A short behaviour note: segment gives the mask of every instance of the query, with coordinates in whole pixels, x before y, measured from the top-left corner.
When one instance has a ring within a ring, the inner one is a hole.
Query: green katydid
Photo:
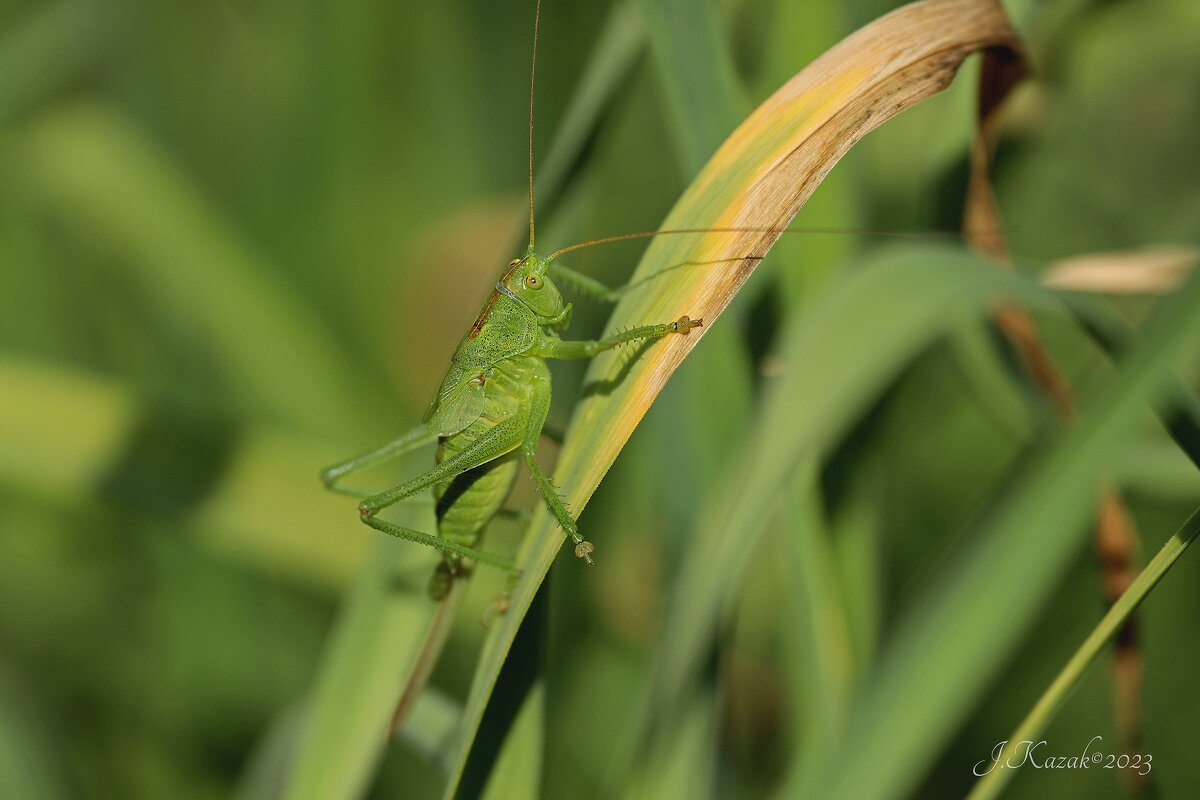
[[[434,599],[445,597],[454,578],[462,573],[464,557],[513,571],[517,569],[509,560],[476,549],[484,530],[499,511],[514,482],[520,458],[525,463],[551,511],[575,544],[575,554],[591,566],[593,545],[584,539],[549,478],[534,458],[551,401],[551,382],[547,359],[585,359],[627,342],[689,332],[703,323],[684,316],[674,322],[640,326],[601,340],[563,341],[556,332],[570,321],[572,305],[564,302],[550,271],[563,272],[550,258],[537,257],[532,244],[524,257],[513,260],[453,356],[451,365],[424,421],[394,442],[325,470],[322,477],[332,489],[345,474],[401,455],[414,448],[437,441],[437,463],[432,469],[394,488],[363,499],[358,508],[364,523],[385,533],[441,549],[445,555],[429,588]],[[377,512],[431,487],[435,491],[438,527],[437,537],[379,519]]]

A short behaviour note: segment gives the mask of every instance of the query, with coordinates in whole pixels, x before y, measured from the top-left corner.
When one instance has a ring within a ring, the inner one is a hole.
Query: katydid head
[[[541,324],[556,324],[565,318],[569,311],[569,304],[564,303],[561,293],[548,274],[549,259],[540,259],[531,250],[523,258],[515,259],[509,263],[509,268],[498,285],[504,293],[519,301],[537,315]]]

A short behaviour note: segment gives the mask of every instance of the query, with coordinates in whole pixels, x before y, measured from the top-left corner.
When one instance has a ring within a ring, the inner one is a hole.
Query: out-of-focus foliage
[[[388,716],[387,668],[421,632],[428,554],[359,526],[351,502],[322,493],[316,469],[410,426],[422,412],[453,348],[521,240],[531,2],[336,3],[7,0],[0,2],[0,797],[277,797],[311,716],[305,701],[354,575],[370,568],[394,594],[376,597],[395,650],[369,653],[383,676],[354,696]],[[1023,497],[1009,491],[1043,456],[1072,446],[978,310],[947,302],[937,328],[904,353],[870,334],[888,306],[855,306],[862,326],[821,325],[821,311],[869,293],[896,243],[876,236],[794,236],[783,242],[658,399],[580,521],[602,556],[594,572],[561,558],[527,622],[532,632],[483,720],[464,787],[514,797],[536,784],[544,797],[768,796],[814,780],[861,694],[914,624],[954,578]],[[539,241],[556,247],[596,235],[655,227],[723,133],[787,77],[889,4],[801,0],[545,3],[539,57],[537,153],[561,152],[539,213]],[[1200,8],[1190,0],[1101,3],[1053,0],[1010,6],[1038,74],[1013,100],[995,164],[996,189],[1017,263],[1031,275],[1053,257],[1154,244],[1199,244]],[[850,394],[811,425],[820,445],[766,511],[771,520],[693,653],[701,668],[657,707],[646,692],[663,659],[664,625],[686,625],[689,608],[668,608],[682,562],[732,477],[755,473],[764,412],[787,416],[777,389],[802,355],[816,376],[851,362],[871,365],[869,379],[847,387],[786,377],[800,411],[828,387]],[[1086,548],[1077,546],[1018,647],[986,649],[990,680],[960,708],[911,708],[872,740],[897,742],[954,715],[948,738],[929,741],[913,787],[895,780],[896,794],[959,796],[972,785],[971,767],[1006,737],[1102,614],[1096,567]],[[900,230],[954,229],[961,209],[974,86],[966,73],[949,90],[870,135],[826,180],[796,224]],[[1200,785],[1200,764],[1192,755],[1199,566],[1186,554],[1142,608],[1145,740],[1163,796],[1188,796]],[[482,614],[501,578],[480,569],[428,694],[364,791],[381,798],[437,796],[454,718],[475,669]],[[1200,478],[1146,410],[1135,434],[1121,439],[1114,474],[1151,553],[1200,501]],[[1116,754],[1109,665],[1101,658],[1045,734],[1053,752],[1073,752],[1098,733]],[[1039,309],[1037,317],[1087,411],[1114,392],[1110,362],[1064,314]],[[1124,796],[1113,770],[1021,771],[1009,796]],[[618,285],[638,256],[635,245],[580,251],[571,265]],[[554,424],[562,427],[578,394],[581,365],[556,365]],[[571,334],[600,334],[608,310],[581,301]],[[977,643],[936,651],[946,676],[979,659]],[[1159,314],[1153,298],[1128,298],[1119,310],[1137,326]],[[915,269],[906,294],[937,291],[937,269]],[[686,82],[721,87],[698,112]],[[644,722],[655,733],[636,754],[623,746]],[[516,527],[497,525],[494,549],[512,549]],[[1186,385],[1197,386],[1196,358],[1174,364]],[[715,29],[680,27],[672,16],[701,21],[715,9]],[[564,114],[582,95],[594,101],[564,128]],[[588,63],[605,63],[593,85],[578,85]],[[1074,496],[1073,472],[1046,483]],[[1039,535],[1084,541],[1077,530],[1043,530]],[[538,502],[522,481],[512,505]],[[856,761],[864,776],[888,757]]]

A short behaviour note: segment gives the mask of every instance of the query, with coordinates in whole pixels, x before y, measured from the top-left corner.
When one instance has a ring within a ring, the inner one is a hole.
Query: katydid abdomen
[[[442,538],[470,548],[478,547],[487,527],[502,507],[514,483],[520,460],[520,453],[515,448],[506,454],[436,485],[434,491],[438,535]],[[539,378],[549,382],[549,372],[544,359],[534,356],[524,356],[502,361],[490,370],[484,384],[485,404],[483,414],[462,431],[438,438],[437,464],[466,450],[502,422],[517,419],[529,422],[528,390]],[[430,592],[435,600],[444,597],[461,568],[461,558],[448,553],[431,581]]]

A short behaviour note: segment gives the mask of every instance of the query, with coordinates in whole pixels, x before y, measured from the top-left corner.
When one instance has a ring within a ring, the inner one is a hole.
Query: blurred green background
[[[528,0],[327,3],[0,0],[0,797],[190,798],[278,796],[304,730],[303,709],[339,606],[378,536],[357,523],[352,502],[322,492],[316,470],[414,425],[502,265],[523,247],[526,113],[533,4]],[[625,754],[668,628],[688,616],[668,599],[693,532],[744,451],[764,394],[787,366],[779,338],[864,261],[897,243],[877,236],[788,236],[658,399],[581,519],[602,558],[593,572],[561,557],[528,624],[541,633],[534,669],[545,692],[539,784],[543,797],[758,797],[786,793],[821,754],[907,609],[953,567],[956,552],[1059,427],[984,319],[947,308],[945,330],[855,401],[865,410],[821,457],[817,494],[781,498],[769,531],[754,543],[699,650],[695,678],[651,725],[653,747]],[[749,110],[816,55],[895,4],[825,0],[650,0],[569,4],[546,0],[538,68],[539,241],[553,248],[594,236],[655,227],[710,153]],[[1060,256],[1164,243],[1200,245],[1200,7],[1189,0],[1008,3],[1038,74],[1014,99],[994,167],[997,191],[1016,261],[1033,272]],[[851,152],[797,218],[797,225],[916,231],[953,230],[959,222],[972,120],[973,68],[948,91],[883,127]],[[1096,564],[1085,547],[963,723],[929,746],[915,784],[896,783],[895,796],[960,796],[972,785],[971,767],[1011,730],[1102,613]],[[1145,741],[1163,797],[1195,796],[1200,765],[1193,752],[1200,565],[1186,556],[1143,608]],[[1196,472],[1149,415],[1122,447],[1116,476],[1151,553],[1200,501]],[[437,744],[418,730],[400,737],[365,778],[372,797],[436,797],[442,782]],[[1055,753],[1079,749],[1096,733],[1116,753],[1109,663],[1101,659],[1046,734]],[[450,709],[469,684],[495,577],[480,575],[433,680]],[[1060,315],[1038,316],[1087,408],[1089,393],[1112,373],[1108,360]],[[1128,796],[1113,771],[1022,771],[1009,796]],[[630,272],[640,245],[583,250],[571,265],[615,285]],[[839,626],[845,656],[814,697],[813,623]],[[565,427],[584,365],[557,365],[552,425]],[[602,334],[607,310],[577,299],[573,337]],[[831,362],[863,358],[869,342],[822,341]],[[1153,297],[1120,301],[1134,324],[1153,312]],[[512,549],[516,529],[499,525],[493,550]],[[484,726],[479,747],[499,749],[505,732]],[[1192,387],[1200,370],[1195,360],[1176,366]],[[423,577],[396,588],[421,600]],[[513,505],[537,502],[522,480]]]

